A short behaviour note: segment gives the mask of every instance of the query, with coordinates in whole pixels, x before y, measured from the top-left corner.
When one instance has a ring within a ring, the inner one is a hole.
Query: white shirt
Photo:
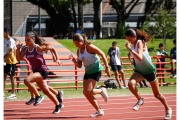
[[[6,54],[9,49],[12,48],[14,50],[16,50],[16,46],[15,41],[11,36],[9,40],[8,40],[4,38],[4,54]]]

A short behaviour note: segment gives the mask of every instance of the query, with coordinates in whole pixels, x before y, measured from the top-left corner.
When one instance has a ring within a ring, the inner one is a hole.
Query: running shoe
[[[121,89],[126,89],[126,87],[122,86],[118,87]]]
[[[34,103],[35,103],[36,98],[35,100],[35,98],[31,98],[27,103],[26,101],[26,105],[30,105]]]
[[[36,106],[42,102],[44,98],[44,96],[40,96],[42,95],[38,96],[35,98],[35,101],[34,106]]]
[[[90,117],[95,118],[99,116],[103,116],[104,115],[104,111],[103,110],[99,110],[101,111],[98,111],[94,114],[90,115]]]
[[[108,96],[106,88],[101,88],[102,92],[101,94],[105,102],[107,102],[109,97]]]
[[[165,120],[170,120],[172,116],[172,109],[170,107],[169,110],[166,111],[166,113]]]
[[[53,114],[55,114],[59,113],[61,108],[62,108],[62,105],[60,104],[55,106],[55,111],[54,109]]]
[[[64,92],[62,91],[58,91],[58,95],[56,96],[60,104],[61,104],[61,108],[64,108],[63,101],[63,96]]]
[[[134,105],[133,110],[138,110],[141,105],[143,105],[144,101],[144,99],[142,98]]]
[[[14,99],[17,99],[15,94],[11,94],[11,95],[6,98],[12,100]]]

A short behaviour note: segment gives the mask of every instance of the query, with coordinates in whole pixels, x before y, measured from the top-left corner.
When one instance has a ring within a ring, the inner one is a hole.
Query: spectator
[[[65,39],[69,39],[69,33],[67,32],[64,38]]]
[[[6,28],[4,30],[4,44],[6,48],[6,52],[4,56],[4,60],[6,64],[4,67],[4,90],[5,92],[5,88],[7,76],[8,74],[10,77],[11,82],[12,94],[6,98],[9,99],[16,99],[15,88],[15,80],[14,75],[15,77],[16,63],[18,62],[16,58],[16,47],[14,39],[12,37],[11,38],[9,34],[9,30],[10,29]]]
[[[92,40],[93,40],[93,33],[94,32],[90,31],[89,39]]]
[[[165,62],[165,57],[168,57],[168,55],[164,48],[165,48],[165,45],[162,43],[159,44],[159,49],[156,54],[159,58],[160,56],[160,61],[163,62]],[[163,75],[164,70],[159,70],[157,69],[161,67],[163,69],[165,66],[165,64],[158,64],[156,65],[157,71],[157,73],[160,72],[163,74],[160,76],[164,77],[164,73]],[[163,81],[162,82],[165,83],[165,79],[163,77],[162,79]],[[160,77],[159,82],[160,84],[161,80],[160,82],[161,78]],[[158,74],[157,76],[159,76]],[[161,66],[160,67],[160,65],[161,65]]]
[[[96,31],[93,31],[93,40],[96,40]]]
[[[122,65],[120,57],[120,51],[118,46],[117,48],[117,43],[115,40],[112,44],[112,48],[111,46],[108,51],[108,55],[110,56],[110,62],[111,68],[115,74],[115,78],[118,84],[120,89],[124,89],[127,88],[125,81],[125,74],[122,68]],[[119,74],[121,74],[124,85],[125,86],[122,86],[120,81]]]
[[[176,39],[173,40],[174,46],[171,50],[170,53],[170,59],[172,68],[172,72],[173,76],[171,77],[176,78],[176,65],[175,67],[176,61]]]
[[[143,81],[139,82],[140,88],[149,87],[146,82],[145,80],[141,80]]]
[[[82,30],[82,26],[80,25],[78,29],[77,28],[76,33],[83,34],[85,32]]]

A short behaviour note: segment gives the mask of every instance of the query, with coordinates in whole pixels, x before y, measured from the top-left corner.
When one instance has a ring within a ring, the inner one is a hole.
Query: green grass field
[[[116,41],[118,43],[118,47],[119,47],[121,52],[121,56],[125,57],[126,55],[127,57],[128,52],[126,48],[125,49],[125,45],[127,41],[128,40],[122,39],[101,39],[103,40],[99,39],[101,40],[94,40],[89,42],[91,42],[96,46],[100,48],[106,55],[110,46],[111,47],[113,41]],[[160,44],[158,43],[163,43],[163,40],[161,39],[154,39],[148,43],[149,54],[152,56],[156,55],[156,51],[159,49],[158,45]],[[61,40],[56,40],[60,43],[74,53],[76,53],[77,49],[75,45],[74,45],[72,40],[63,39]],[[170,54],[170,50],[173,46],[174,48],[173,41],[172,39],[167,39],[166,42],[166,52],[167,50],[168,54]]]
[[[121,52],[121,56],[126,57],[128,52],[125,47],[125,44],[127,41],[123,39],[122,40],[118,39],[112,39],[108,40],[106,39],[102,39],[104,40],[100,40],[92,41],[94,45],[95,45],[101,49],[106,54],[113,41],[117,41],[118,43],[118,47],[119,47]],[[64,93],[64,98],[69,98],[84,97],[84,95],[82,93],[82,88],[80,88],[77,90],[73,89],[63,89]],[[111,96],[119,96],[132,95],[129,89],[108,89],[108,94]],[[164,42],[163,41],[162,39],[153,39],[148,45],[149,50],[149,54],[152,56],[156,55],[156,51],[158,50],[158,46],[160,42]],[[59,42],[64,46],[74,53],[76,54],[77,49],[76,47],[71,40],[63,39],[65,40],[56,40]],[[164,86],[160,87],[160,89],[163,94],[172,93],[176,93],[176,84],[174,85]],[[28,100],[30,97],[30,93],[26,90],[21,90],[21,91],[17,93],[17,100]],[[138,87],[140,94],[152,94],[152,92],[151,88],[140,88]],[[173,46],[173,44],[172,40],[168,39],[166,42],[166,50],[168,53],[169,55],[170,51],[170,50]],[[65,83],[61,84],[51,84],[51,86],[67,86],[74,85],[71,83],[63,84]],[[171,79],[166,79],[166,82],[176,82],[176,79],[170,78]],[[9,91],[5,91],[5,95],[6,97],[10,95],[11,94],[7,92]],[[102,85],[103,83],[104,82],[99,82],[98,85]],[[21,87],[25,87],[24,85],[20,85]],[[80,86],[82,86],[82,83],[79,83]],[[9,85],[7,85],[7,87],[12,87]],[[43,94],[42,92],[39,93]],[[6,98],[5,101],[7,101]]]

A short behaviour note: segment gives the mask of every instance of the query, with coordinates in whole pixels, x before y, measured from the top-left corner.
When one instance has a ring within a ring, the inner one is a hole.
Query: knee
[[[136,83],[131,80],[128,82],[128,87],[136,86]]]
[[[84,90],[83,93],[85,96],[89,96],[93,93],[89,90]]]
[[[122,70],[120,71],[121,75],[124,75],[124,71]]]
[[[29,79],[27,78],[24,79],[24,84],[25,84],[29,83]]]

